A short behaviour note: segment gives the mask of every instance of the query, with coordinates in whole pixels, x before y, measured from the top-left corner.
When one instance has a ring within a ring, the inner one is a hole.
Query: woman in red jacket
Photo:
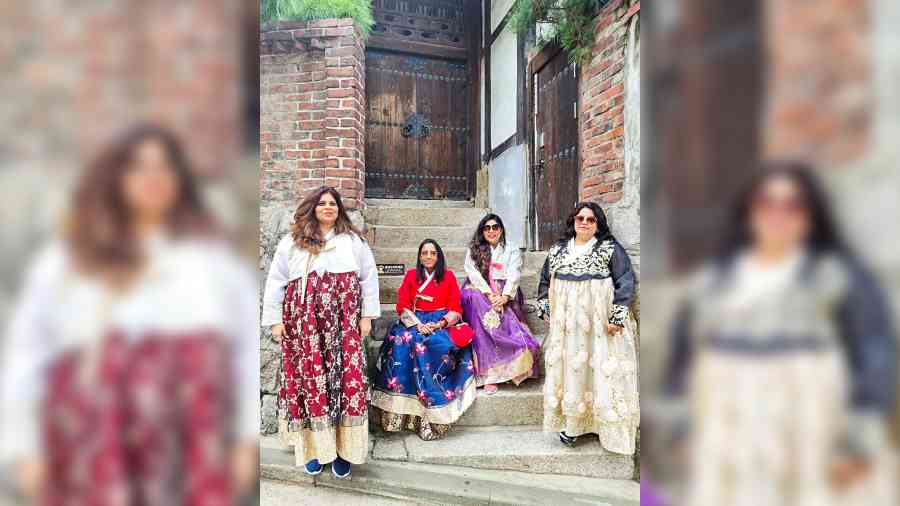
[[[459,348],[453,344],[447,328],[461,320],[460,292],[455,273],[445,268],[444,252],[434,240],[426,239],[419,247],[417,267],[407,272],[398,294],[397,310],[399,319],[390,330],[381,347],[372,401],[372,405],[380,409],[382,426],[386,431],[415,430],[422,439],[431,440],[441,438],[472,403],[475,397],[474,365],[470,346]]]

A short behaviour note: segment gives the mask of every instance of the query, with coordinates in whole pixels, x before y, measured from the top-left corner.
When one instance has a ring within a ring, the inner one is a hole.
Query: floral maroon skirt
[[[113,336],[93,349],[68,352],[55,360],[48,371],[48,382],[42,410],[42,428],[47,459],[47,477],[41,503],[51,505],[187,505],[232,504],[234,500],[229,471],[230,382],[227,350],[222,337],[212,334],[195,336],[147,336],[136,342]]]
[[[352,463],[364,463],[368,452],[368,384],[365,359],[359,328],[361,309],[361,289],[356,272],[319,274],[313,272],[307,279],[305,297],[301,297],[300,280],[288,283],[283,306],[283,320],[285,324],[285,335],[282,340],[283,368],[279,398],[280,434],[284,443],[295,446],[296,461],[302,465],[314,458],[324,463],[333,461],[337,455]]]

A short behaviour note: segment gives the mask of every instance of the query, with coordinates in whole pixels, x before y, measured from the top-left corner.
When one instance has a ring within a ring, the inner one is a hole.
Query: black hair
[[[597,220],[597,230],[595,234],[598,243],[608,239],[616,241],[610,231],[605,213],[597,203],[587,201],[583,201],[578,203],[568,217],[566,223],[566,234],[559,242],[566,242],[576,236],[575,225],[575,218],[582,209],[587,208],[592,211]]]
[[[489,213],[480,220],[471,240],[469,247],[471,256],[477,268],[484,278],[488,279],[488,269],[490,265],[491,255],[491,249],[489,244],[485,238],[483,233],[485,224],[493,219],[501,228],[501,234],[499,240],[499,244],[506,248],[506,230],[502,220],[497,214]]]
[[[754,199],[764,184],[775,178],[783,177],[792,181],[799,189],[804,203],[810,215],[811,229],[805,244],[815,253],[829,253],[850,254],[849,249],[841,236],[834,220],[827,195],[811,166],[804,162],[792,160],[766,162],[758,173],[750,179],[737,198],[728,223],[727,234],[721,248],[720,258],[724,260],[732,257],[741,250],[752,244],[753,240],[749,217]]]
[[[442,249],[436,241],[432,239],[425,239],[419,246],[417,254],[416,272],[417,274],[417,282],[422,283],[426,277],[426,271],[424,266],[421,261],[421,253],[423,248],[426,244],[430,244],[434,245],[438,258],[437,262],[434,269],[435,278],[438,283],[442,282],[446,271],[446,266],[445,257]]]

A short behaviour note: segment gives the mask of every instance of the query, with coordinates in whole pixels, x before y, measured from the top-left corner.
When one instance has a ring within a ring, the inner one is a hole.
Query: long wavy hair
[[[69,247],[77,268],[88,274],[116,273],[126,275],[137,270],[144,259],[133,223],[135,218],[123,195],[123,179],[130,169],[137,149],[143,142],[154,141],[161,143],[167,154],[170,166],[177,181],[177,196],[172,209],[168,212],[165,226],[168,232],[176,236],[214,232],[215,225],[204,204],[196,181],[180,141],[174,132],[162,126],[150,123],[140,123],[124,131],[122,135],[103,149],[88,165],[76,185],[69,213],[64,222],[63,238]]]
[[[615,240],[609,228],[606,216],[603,210],[597,203],[586,201],[577,203],[574,209],[567,218],[566,225],[566,235],[559,242],[566,242],[576,236],[575,223],[576,216],[582,209],[587,208],[592,211],[597,220],[597,230],[595,234],[598,243],[605,240]]]
[[[426,277],[426,271],[424,266],[421,261],[421,253],[424,246],[431,243],[435,248],[438,258],[434,270],[435,278],[438,283],[442,282],[446,272],[446,264],[444,252],[438,243],[432,239],[425,239],[420,243],[417,254],[417,262],[416,266],[417,282],[422,283]]]
[[[294,214],[293,221],[290,228],[294,241],[298,248],[307,250],[315,254],[319,253],[325,245],[325,241],[315,214],[316,208],[322,196],[327,193],[335,199],[338,207],[338,215],[334,227],[335,234],[352,233],[364,240],[363,234],[352,223],[347,213],[339,193],[336,189],[326,186],[322,186],[311,193],[301,201]]]
[[[850,249],[840,233],[832,212],[827,195],[812,167],[805,162],[793,160],[775,160],[764,163],[760,171],[753,176],[740,193],[732,210],[726,236],[719,253],[719,259],[723,260],[732,257],[741,250],[752,245],[754,239],[750,227],[750,215],[753,201],[764,184],[777,177],[785,177],[796,185],[809,212],[811,227],[805,244],[815,253],[836,253],[851,254]]]
[[[499,240],[499,244],[506,248],[506,230],[503,221],[497,214],[489,213],[480,220],[471,240],[469,247],[470,254],[477,268],[484,278],[488,279],[489,268],[491,261],[491,248],[489,243],[484,237],[483,229],[486,223],[493,220],[501,227],[501,234]]]

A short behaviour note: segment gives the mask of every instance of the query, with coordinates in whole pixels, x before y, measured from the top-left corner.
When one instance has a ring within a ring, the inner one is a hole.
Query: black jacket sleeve
[[[539,285],[538,289],[537,302],[540,317],[549,316],[549,289],[551,277],[550,270],[550,259],[548,255],[544,263],[541,273]]]
[[[838,329],[846,351],[852,379],[851,399],[854,410],[886,414],[894,408],[897,390],[897,348],[895,334],[887,301],[876,280],[857,260],[846,261],[849,274],[848,288],[837,309],[836,316]]]
[[[614,293],[613,304],[610,312],[609,323],[621,326],[628,319],[629,307],[634,298],[635,292],[635,276],[629,256],[622,246],[616,242],[610,262],[610,271],[614,287]]]
[[[680,397],[684,395],[686,390],[686,381],[694,353],[693,340],[691,336],[692,309],[690,303],[684,301],[676,314],[670,332],[670,350],[664,376],[664,391],[667,397]]]

